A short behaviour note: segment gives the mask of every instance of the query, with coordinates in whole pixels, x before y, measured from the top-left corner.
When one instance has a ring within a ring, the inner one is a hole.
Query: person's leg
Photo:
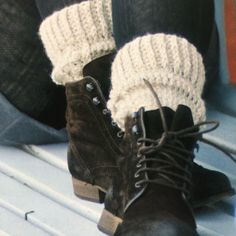
[[[36,4],[38,8],[42,19],[44,19],[52,14],[54,12],[63,9],[64,7],[72,5],[76,3],[79,3],[86,0],[46,0],[48,1],[42,0],[35,0]]]
[[[64,85],[66,90],[67,104],[67,129],[69,137],[68,154],[68,166],[73,179],[74,192],[77,196],[89,200],[101,202],[104,198],[104,193],[112,182],[113,176],[117,174],[116,161],[119,150],[118,146],[122,136],[122,134],[114,122],[112,122],[110,113],[106,106],[106,100],[108,96],[112,53],[115,51],[115,43],[112,34],[111,5],[111,0],[92,0],[64,6],[62,9],[56,11],[52,10],[52,14],[45,18],[41,24],[39,32],[47,54],[53,65],[52,78],[55,83]]]
[[[113,22],[114,34],[117,47],[120,48],[126,43],[132,41],[134,38],[142,36],[148,33],[152,34],[157,33],[175,34],[186,39],[196,47],[203,54],[207,51],[213,26],[214,18],[214,0],[147,0],[149,1],[141,0],[112,0],[113,18]]]
[[[84,75],[91,76],[97,79],[99,82],[103,91],[105,98],[107,99],[109,94],[110,86],[110,78],[109,80],[110,75],[111,59],[114,56],[110,55],[105,57],[99,58],[99,52],[98,55],[94,57],[97,60],[88,60],[80,69],[81,73],[82,72],[82,70]],[[46,1],[42,0],[35,0],[36,3],[41,16],[42,20],[50,16],[55,12],[59,12],[59,11],[64,9],[67,7],[84,2],[87,2],[87,0],[50,0]],[[96,15],[100,14],[99,13],[98,11],[96,14],[96,8],[91,10],[95,12],[91,19],[94,17],[96,17],[93,19],[97,20]],[[109,11],[108,18],[109,18],[111,13]],[[87,25],[91,27],[91,22]],[[84,34],[81,38],[82,40],[83,36],[87,37]],[[68,12],[68,17],[70,14],[68,10]],[[101,48],[101,52],[103,50],[102,46]],[[102,56],[105,53],[101,53]],[[114,48],[111,50],[114,51]],[[46,48],[47,50],[47,46],[45,46]],[[103,14],[102,12],[101,15]],[[79,25],[79,20],[78,23]]]
[[[199,137],[197,124],[205,120],[205,106],[201,97],[205,78],[205,74],[202,56],[208,49],[214,18],[214,8],[213,1],[179,0],[113,0],[113,26],[116,45],[119,49],[112,65],[112,87],[108,104],[116,121],[126,130],[125,140],[128,144],[124,148],[125,158],[120,162],[121,176],[114,181],[113,189],[108,192],[105,204],[105,209],[99,222],[99,228],[110,235],[188,235],[197,235],[195,222],[189,202],[192,183],[194,148]],[[203,175],[202,171],[193,177],[200,180]],[[161,100],[160,104],[157,97]]]
[[[65,100],[64,89],[52,83],[49,76],[51,68],[50,63],[44,53],[43,48],[37,34],[38,26],[40,22],[40,16],[33,0],[11,0],[7,1],[1,0],[0,14],[1,24],[1,30],[0,43],[1,47],[0,66],[0,71],[1,75],[0,80],[0,91],[8,100],[15,107],[22,112],[35,119],[43,123],[58,129],[63,128],[65,125],[64,112],[65,114]]]
[[[191,107],[195,117],[195,122],[201,120],[205,115],[204,109],[204,104],[201,98],[202,90],[205,80],[204,66],[202,63],[202,56],[207,52],[214,21],[214,4],[212,0],[205,1],[201,0],[196,1],[182,0],[152,0],[148,1],[142,0],[112,0],[113,16],[113,25],[114,35],[117,47],[121,48],[113,64],[112,84],[113,88],[110,95],[109,105],[115,119],[121,124],[121,122],[127,114],[128,110],[137,109],[140,105],[140,101],[145,101],[148,103],[147,94],[137,91],[131,92],[134,85],[143,84],[142,78],[149,77],[157,87],[163,105],[167,105],[175,109],[180,102]],[[124,106],[122,94],[127,94],[126,91],[130,91],[128,100],[136,100],[131,104],[126,101]],[[169,77],[170,83],[168,84],[165,78]],[[170,98],[173,95],[181,100]],[[167,76],[161,75],[166,70]],[[151,107],[151,100],[147,106]],[[139,97],[139,99],[130,98],[133,97]],[[165,87],[164,91],[161,86]],[[176,72],[172,74],[172,70]]]
[[[212,0],[202,1],[203,0],[195,1],[186,1],[188,0],[180,1],[166,0],[154,1],[129,1],[122,0],[120,1],[113,1],[113,15],[114,33],[117,47],[120,48],[126,43],[130,41],[134,38],[149,33],[155,33],[162,32],[179,35],[185,38],[196,47],[203,57],[204,63],[206,70],[206,75],[205,94],[214,81],[216,81],[218,76],[218,53],[217,30],[213,32],[216,27],[214,21],[214,5]],[[212,40],[209,49],[209,41],[212,37]],[[192,14],[184,14],[184,12],[189,12]],[[140,8],[146,9],[141,11]]]
[[[85,1],[78,0],[76,4],[68,5],[69,1],[65,2],[61,0],[57,0],[56,3],[50,10],[52,14],[43,21],[40,27],[40,33],[46,52],[54,67],[52,74],[54,82],[65,85],[66,83],[75,81],[82,80],[84,75],[89,75],[95,77],[100,83],[105,96],[107,97],[110,85],[109,75],[111,59],[103,56],[110,54],[115,51],[115,45],[111,29],[111,17],[110,2],[101,0]],[[43,12],[45,5],[41,4],[43,15],[48,15],[49,11]],[[41,3],[42,1],[36,0]],[[61,10],[55,10],[61,8]]]

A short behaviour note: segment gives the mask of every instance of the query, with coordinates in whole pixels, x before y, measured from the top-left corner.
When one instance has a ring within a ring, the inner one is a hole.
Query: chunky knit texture
[[[195,123],[205,119],[205,108],[204,103],[201,97],[203,87],[205,79],[205,73],[201,55],[197,51],[195,47],[186,40],[180,37],[174,35],[160,34],[154,34],[137,38],[120,49],[113,63],[112,70],[112,88],[108,105],[112,112],[114,120],[123,128],[125,117],[136,111],[142,106],[146,108],[146,110],[157,109],[157,105],[154,98],[149,89],[145,84],[143,79],[150,81],[158,95],[163,106],[167,106],[175,110],[180,103],[191,108]]]
[[[83,78],[82,73],[83,67],[90,62],[95,59],[110,53],[115,50],[115,44],[112,35],[111,4],[111,0],[91,0],[67,7],[59,11],[54,13],[42,22],[39,32],[47,54],[51,61],[54,67],[53,69],[52,76],[53,80],[58,84],[63,84],[70,82],[81,80]]]

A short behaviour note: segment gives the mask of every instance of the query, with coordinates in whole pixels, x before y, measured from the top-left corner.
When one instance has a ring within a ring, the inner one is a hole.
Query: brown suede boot
[[[111,184],[112,179],[117,175],[117,157],[120,152],[120,143],[122,139],[123,133],[113,121],[112,121],[110,112],[106,106],[106,100],[103,95],[103,93],[97,80],[94,79],[85,72],[85,78],[80,81],[66,84],[67,108],[67,129],[69,137],[68,158],[68,165],[72,178],[75,195],[81,198],[96,202],[103,202],[104,200],[106,190]],[[109,61],[111,56],[106,56],[95,62],[98,66],[97,67],[93,65],[93,74],[100,74],[97,78],[101,78],[102,75],[106,76],[108,81],[108,72],[106,68],[110,68],[105,61]],[[101,68],[103,68],[102,64],[107,65],[101,74],[100,72]],[[108,84],[107,87],[103,86],[108,91]]]
[[[194,155],[193,150],[197,147],[196,143],[200,135],[198,128],[203,124],[194,126],[191,111],[187,106],[179,105],[176,112],[167,107],[156,110],[145,112],[143,108],[126,120],[126,133],[124,139],[123,146],[124,154],[119,158],[120,174],[118,178],[114,178],[112,187],[107,192],[105,203],[105,208],[98,224],[98,228],[105,233],[109,235],[124,236],[181,236],[185,235],[192,236],[197,236],[195,221],[192,212],[191,201],[192,193],[196,194],[195,199],[200,197],[201,186],[192,182],[194,178],[196,182],[198,177],[202,183],[203,172],[206,177],[218,178],[218,174],[201,168],[193,163]],[[203,184],[204,189],[208,184]],[[193,178],[192,174],[198,174]],[[200,173],[195,173],[195,171],[200,171]]]
[[[189,200],[192,185],[191,176],[194,156],[193,151],[197,140],[194,133],[198,131],[195,127],[194,128],[190,108],[180,105],[176,112],[167,107],[163,107],[162,109],[145,112],[143,107],[131,118],[130,116],[126,122],[126,131],[124,147],[126,155],[120,162],[121,177],[114,179],[113,187],[108,191],[105,202],[105,208],[100,219],[98,226],[100,230],[109,235],[165,236],[197,236],[196,226]],[[163,110],[165,122],[162,121],[162,115],[160,110]]]
[[[207,169],[195,163],[194,164],[192,174],[192,184],[193,182],[192,195],[191,204],[192,204],[194,208],[201,207],[205,205],[214,203],[219,201],[227,197],[229,197],[235,195],[235,191],[232,187],[228,177],[223,173],[218,171],[212,170]]]

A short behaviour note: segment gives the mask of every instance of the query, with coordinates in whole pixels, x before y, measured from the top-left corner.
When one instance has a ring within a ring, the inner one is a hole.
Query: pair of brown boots
[[[191,111],[188,107],[180,105],[175,112],[167,107],[158,107],[157,101],[157,110],[146,111],[142,108],[126,120],[125,134],[112,120],[110,111],[106,107],[110,85],[109,81],[112,55],[107,55],[92,62],[84,68],[84,79],[80,81],[66,84],[67,106],[67,128],[69,136],[68,164],[72,177],[74,192],[79,198],[101,203],[105,202],[105,208],[98,224],[98,228],[109,235],[145,235],[149,236],[158,235],[172,236],[177,235],[197,235],[195,221],[192,212],[192,208],[220,199],[225,196],[235,194],[227,177],[222,173],[205,169],[193,162],[194,156],[193,152],[196,147],[196,143],[200,137],[199,126],[194,126]]]

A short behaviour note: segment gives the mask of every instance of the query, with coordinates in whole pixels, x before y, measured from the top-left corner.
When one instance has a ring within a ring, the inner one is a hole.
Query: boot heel
[[[118,227],[122,222],[122,219],[119,218],[112,214],[108,211],[104,209],[101,216],[99,221],[98,224],[98,229],[108,235],[113,236],[115,233]]]
[[[105,192],[101,190],[96,186],[90,184],[79,180],[72,177],[72,180],[74,192],[76,196],[84,200],[86,200],[97,203],[103,203],[105,199]]]

